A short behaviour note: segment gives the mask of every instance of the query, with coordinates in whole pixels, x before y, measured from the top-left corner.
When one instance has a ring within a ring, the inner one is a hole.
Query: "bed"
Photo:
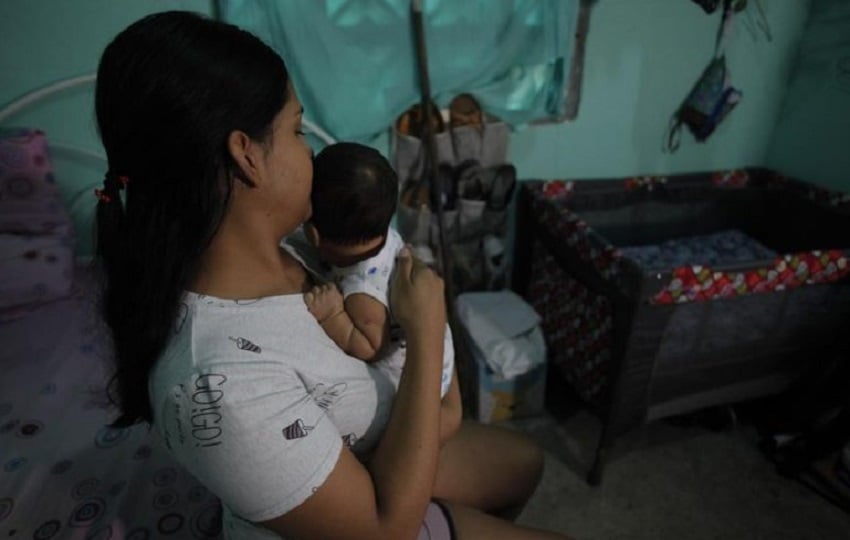
[[[75,253],[75,223],[90,223],[94,197],[90,186],[69,199],[85,201],[86,215],[71,217],[73,206],[60,188],[63,179],[54,171],[48,137],[37,128],[0,129],[0,352],[0,537],[35,539],[121,539],[176,538],[213,539],[221,537],[221,507],[218,499],[171,459],[153,431],[144,424],[121,430],[107,426],[117,415],[104,393],[111,369],[108,333],[98,316],[97,283],[89,261]],[[0,110],[0,123],[22,107],[64,89],[93,82],[93,75],[69,79],[31,93]],[[65,155],[79,155],[90,160],[94,154],[72,150]]]
[[[80,538],[104,540],[111,538],[143,539],[167,536],[203,539],[220,538],[220,504],[215,497],[171,460],[151,430],[142,425],[126,429],[113,429],[107,426],[115,414],[103,392],[109,373],[109,353],[94,303],[95,289],[89,266],[79,263],[74,269],[70,294],[65,298],[25,309],[6,310],[0,322],[0,363],[3,367],[0,397],[0,534],[5,538]]]
[[[711,406],[729,404],[781,392],[806,371],[848,344],[847,325],[850,315],[850,198],[762,168],[693,174],[576,181],[529,181],[522,184],[518,207],[513,288],[525,297],[540,314],[555,379],[563,382],[603,418],[603,428],[588,481],[600,483],[605,455],[617,436],[646,422]]]

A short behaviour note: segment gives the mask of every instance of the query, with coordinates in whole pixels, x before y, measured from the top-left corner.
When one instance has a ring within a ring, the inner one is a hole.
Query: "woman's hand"
[[[390,301],[393,316],[405,332],[409,340],[419,338],[443,340],[446,322],[446,312],[443,280],[431,269],[420,260],[412,256],[410,248],[406,246],[398,253],[396,271],[391,284]]]

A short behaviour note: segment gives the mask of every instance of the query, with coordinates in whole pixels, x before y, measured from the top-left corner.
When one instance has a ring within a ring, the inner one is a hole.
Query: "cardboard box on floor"
[[[536,416],[541,415],[544,411],[544,397],[546,377],[546,364],[541,364],[528,372],[510,379],[504,379],[493,372],[482,358],[476,355],[475,359],[477,368],[478,384],[478,420],[485,423],[489,423],[512,419]]]
[[[546,349],[542,331],[539,326],[539,317],[526,302],[512,291],[499,291],[465,293],[458,296],[457,303],[459,317],[476,366],[478,397],[478,421],[488,423],[543,414],[546,373]]]

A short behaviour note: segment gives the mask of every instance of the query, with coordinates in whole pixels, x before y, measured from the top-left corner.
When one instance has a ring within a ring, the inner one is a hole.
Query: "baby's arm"
[[[368,362],[377,359],[377,355],[387,340],[388,332],[387,308],[369,295],[357,293],[349,295],[344,301],[341,293],[334,284],[328,283],[314,288],[303,296],[310,312],[311,312],[331,339],[344,351],[350,355]]]

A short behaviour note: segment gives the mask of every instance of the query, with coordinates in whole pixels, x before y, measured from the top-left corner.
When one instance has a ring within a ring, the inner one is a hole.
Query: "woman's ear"
[[[235,130],[230,133],[227,140],[228,150],[235,164],[237,169],[234,173],[235,177],[250,187],[255,187],[261,178],[260,170],[262,153],[259,144],[254,141],[245,133],[239,130]]]
[[[315,248],[319,247],[321,239],[319,232],[311,221],[307,221],[304,225],[305,234],[308,240]]]

